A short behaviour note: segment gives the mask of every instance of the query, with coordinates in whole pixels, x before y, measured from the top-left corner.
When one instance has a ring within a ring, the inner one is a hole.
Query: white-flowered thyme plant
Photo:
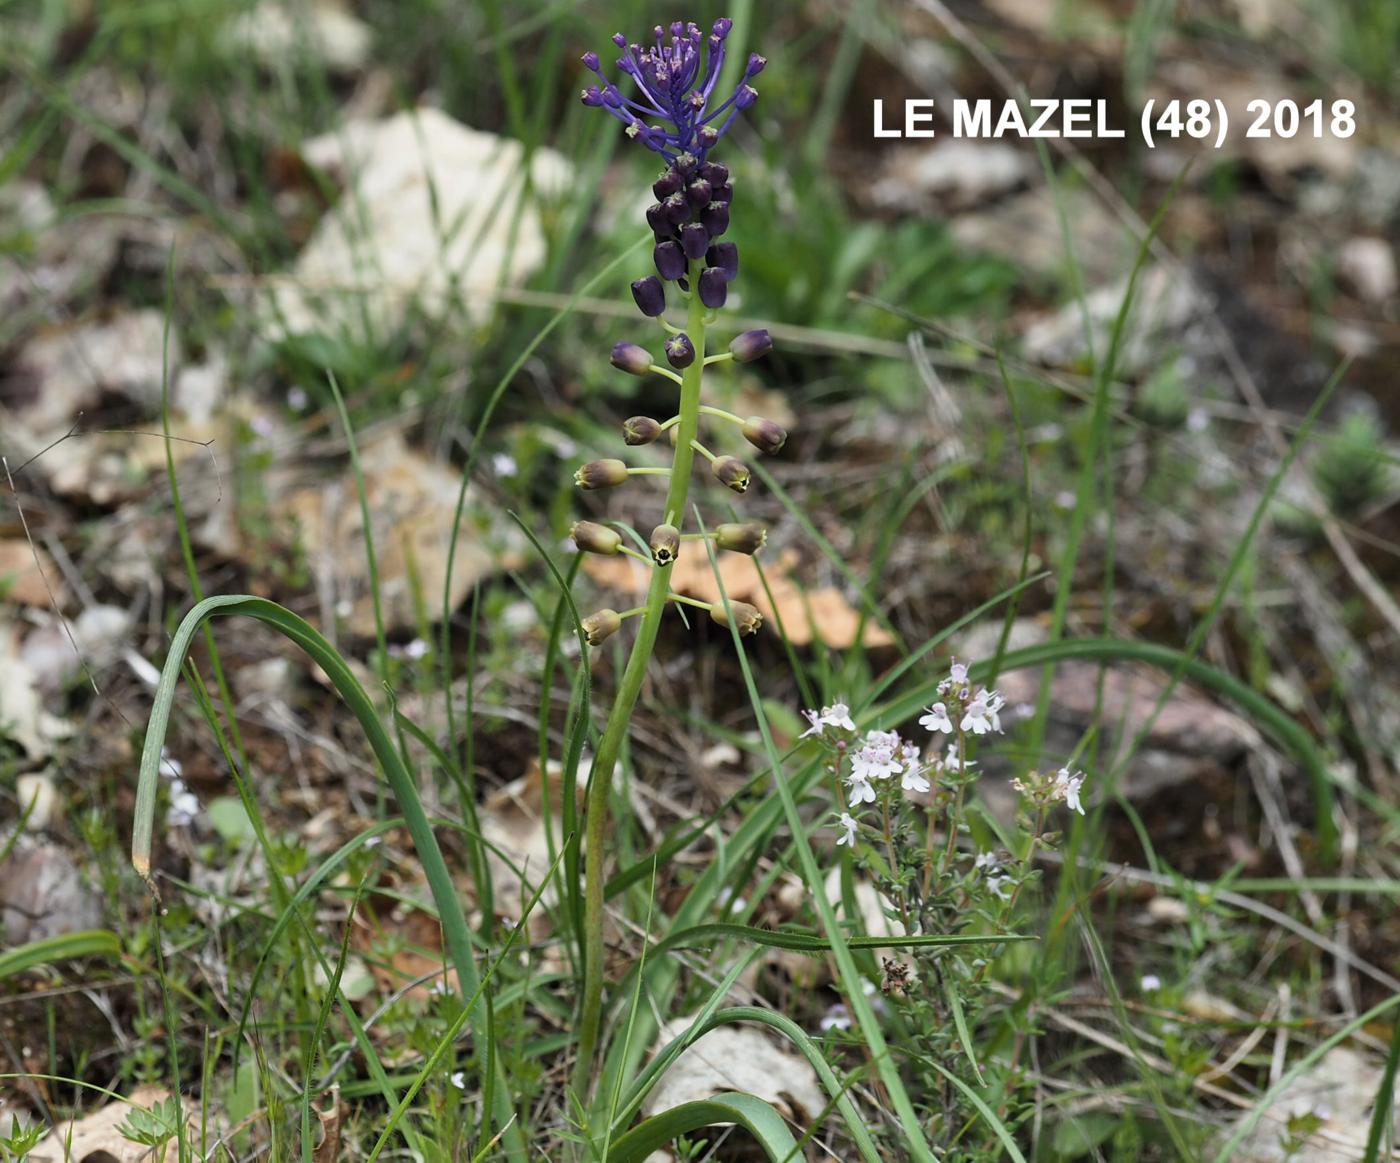
[[[979,776],[972,752],[984,737],[1002,734],[1003,696],[971,682],[968,665],[955,660],[938,688],[939,700],[926,709],[918,724],[931,738],[905,739],[895,730],[860,730],[845,702],[801,712],[809,725],[803,735],[826,749],[836,807],[836,847],[868,875],[882,897],[888,916],[909,934],[1011,934],[1022,890],[1037,877],[1034,854],[1059,839],[1047,827],[1058,804],[1082,815],[1084,775],[1067,767],[1051,773],[1030,772],[1011,781],[1020,798],[1013,851],[976,847],[967,818],[968,794]],[[1017,1105],[1016,1088],[1028,1065],[1017,1061],[1024,1038],[1001,1044],[991,1030],[1012,1012],[1012,1004],[989,978],[998,947],[983,945],[911,948],[907,961],[884,959],[882,989],[905,1012],[891,1024],[908,1038],[909,1061],[924,1074],[922,1094],[931,1127],[948,1160],[983,1158],[977,1147],[958,1138],[974,1112],[964,1095],[931,1062],[981,1088],[961,1044],[952,1007],[957,1004],[978,1045],[1003,1045],[995,1066],[1004,1080],[1008,1114]]]

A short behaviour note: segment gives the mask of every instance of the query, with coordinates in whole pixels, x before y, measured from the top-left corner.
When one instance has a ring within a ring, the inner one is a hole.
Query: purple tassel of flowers
[[[619,33],[612,40],[623,51],[616,67],[634,83],[636,93],[628,98],[603,72],[599,53],[584,53],[582,63],[598,80],[582,91],[583,104],[603,109],[623,123],[629,137],[664,157],[670,165],[651,187],[657,201],[645,213],[657,245],[653,254],[657,271],[664,281],[679,281],[683,289],[689,289],[690,263],[702,263],[700,291],[707,304],[724,302],[722,283],[732,281],[738,270],[737,250],[731,242],[718,248],[710,244],[728,230],[733,189],[728,166],[707,160],[707,155],[743,110],[752,107],[759,95],[749,82],[765,69],[767,61],[757,53],[750,56],[739,84],[724,101],[715,101],[715,89],[724,61],[732,20],[720,18],[705,35],[696,23],[678,22],[653,28],[653,44],[630,43]],[[648,314],[656,299],[650,296],[638,305]]]
[[[762,71],[767,61],[757,54],[751,54],[739,85],[726,100],[710,106],[725,57],[725,43],[733,24],[728,18],[720,18],[707,37],[696,24],[678,22],[653,28],[654,45],[630,44],[620,32],[612,40],[624,52],[615,64],[636,83],[637,100],[626,98],[602,71],[598,53],[585,53],[581,61],[600,82],[583,90],[583,104],[602,108],[623,123],[629,136],[674,163],[685,154],[692,155],[691,173],[730,126],[739,112],[752,106],[759,96],[748,82]]]

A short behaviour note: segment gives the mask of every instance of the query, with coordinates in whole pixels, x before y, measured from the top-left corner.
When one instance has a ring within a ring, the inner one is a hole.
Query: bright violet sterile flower
[[[1083,773],[1072,773],[1068,767],[1060,769],[1056,774],[1054,788],[1057,798],[1062,800],[1072,810],[1084,816],[1084,809],[1081,802],[1080,794],[1085,778]]]
[[[936,733],[953,734],[954,726],[949,716],[946,705],[942,702],[936,702],[929,707],[926,714],[920,718],[919,723],[929,731]]]
[[[838,846],[845,845],[854,846],[855,838],[859,826],[858,821],[847,812],[842,812],[839,816],[839,825],[844,832],[837,840]]]
[[[754,105],[759,94],[747,83],[764,69],[767,60],[757,54],[750,55],[741,82],[726,100],[710,105],[725,58],[725,43],[733,23],[725,17],[715,21],[707,37],[695,23],[673,22],[668,28],[658,25],[653,28],[654,45],[629,44],[625,36],[618,32],[612,40],[624,52],[615,64],[636,84],[637,100],[628,99],[603,73],[597,52],[583,55],[583,64],[596,75],[600,84],[587,86],[582,93],[583,104],[603,108],[625,125],[628,136],[673,162],[686,153],[703,162],[706,154],[726,132],[739,112]]]

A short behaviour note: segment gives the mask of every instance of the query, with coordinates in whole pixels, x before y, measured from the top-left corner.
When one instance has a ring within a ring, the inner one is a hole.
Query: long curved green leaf
[[[736,1093],[723,1093],[706,1100],[688,1103],[651,1117],[617,1140],[608,1154],[608,1163],[639,1163],[680,1136],[708,1126],[738,1123],[748,1130],[774,1163],[798,1158],[798,1147],[782,1118],[772,1106],[752,1095]]]
[[[619,1124],[629,1118],[640,1105],[654,1083],[684,1050],[717,1026],[745,1021],[764,1024],[780,1032],[791,1041],[814,1069],[823,1087],[833,1100],[845,1120],[847,1128],[866,1163],[881,1163],[881,1156],[860,1114],[815,1041],[791,1019],[775,1011],[751,1006],[724,1008],[699,1021],[658,1051],[633,1084],[628,1097],[620,1107],[617,1116]]]
[[[119,957],[122,951],[120,941],[116,934],[105,930],[83,930],[42,939],[0,952],[0,980],[47,964],[87,956]]]
[[[437,908],[449,957],[458,973],[461,992],[468,1001],[469,1023],[479,1045],[489,1038],[489,1022],[465,914],[450,873],[411,774],[377,714],[372,701],[340,655],[308,622],[273,601],[244,594],[205,598],[186,614],[173,638],[151,709],[139,772],[132,845],[132,864],[155,895],[159,895],[151,874],[151,852],[160,758],[169,727],[176,688],[195,633],[212,617],[241,615],[252,617],[276,629],[305,652],[322,669],[356,717],[386,777],[407,826]],[[503,1078],[495,1079],[492,1116],[503,1130],[507,1155],[524,1159],[526,1147]]]

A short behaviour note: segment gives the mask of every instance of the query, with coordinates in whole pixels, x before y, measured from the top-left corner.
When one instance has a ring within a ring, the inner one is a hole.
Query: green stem
[[[593,1080],[594,1061],[598,1051],[603,994],[605,857],[607,844],[608,810],[612,778],[653,650],[669,594],[669,569],[654,568],[638,632],[592,765],[586,800],[585,905],[584,930],[584,990],[580,1013],[578,1050],[572,1083],[577,1096],[585,1102]],[[688,331],[697,355],[682,377],[679,411],[679,429],[664,512],[665,523],[681,526],[694,460],[693,442],[697,436],[705,344],[705,308],[696,295],[688,303]],[[699,276],[692,262],[691,281]]]

